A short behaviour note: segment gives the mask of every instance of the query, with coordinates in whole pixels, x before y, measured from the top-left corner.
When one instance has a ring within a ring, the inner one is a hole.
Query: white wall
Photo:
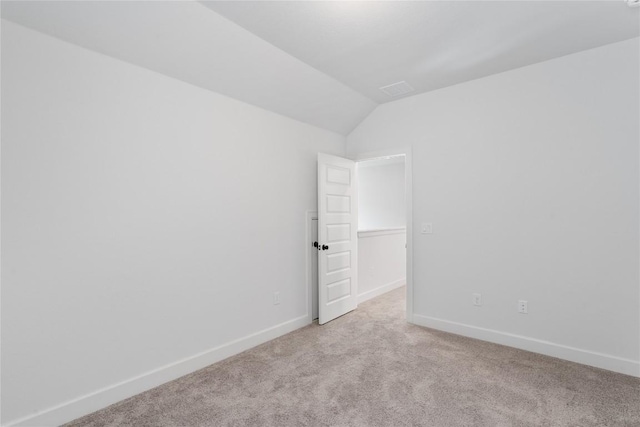
[[[26,425],[60,423],[307,323],[306,246],[306,210],[316,210],[316,152],[344,155],[343,137],[57,40],[3,20],[2,41],[2,423],[61,406],[43,416],[27,419]],[[272,305],[272,292],[280,291],[282,304]]]
[[[404,228],[394,230],[368,231],[358,231],[358,302],[360,303],[406,284],[406,232]]]
[[[404,227],[406,222],[405,205],[405,175],[404,158],[366,161],[357,163],[358,183],[358,229],[363,230],[369,230]]]
[[[382,105],[348,137],[347,152],[356,153],[411,146],[413,162],[414,274],[414,322],[504,343],[640,376],[639,249],[639,40],[633,39]],[[529,300],[529,315],[518,314],[515,307],[518,299]],[[419,235],[420,222],[433,222],[434,235]],[[473,307],[471,294],[481,292],[484,306]]]
[[[360,303],[406,284],[406,237],[405,172],[404,156],[399,158],[383,159],[357,162],[358,184],[358,265],[358,299]]]

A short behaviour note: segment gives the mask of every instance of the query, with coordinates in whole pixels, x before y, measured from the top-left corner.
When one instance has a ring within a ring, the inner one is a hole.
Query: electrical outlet
[[[273,304],[275,305],[279,305],[281,301],[280,298],[280,292],[274,292],[273,297]]]
[[[473,299],[473,305],[476,306],[481,306],[482,304],[481,294],[479,293],[474,293],[473,295],[472,293]]]
[[[518,303],[518,312],[523,314],[527,314],[528,312],[528,304],[526,300],[519,300]]]
[[[433,232],[433,228],[432,223],[423,223],[421,229],[421,233],[424,234],[432,234]]]

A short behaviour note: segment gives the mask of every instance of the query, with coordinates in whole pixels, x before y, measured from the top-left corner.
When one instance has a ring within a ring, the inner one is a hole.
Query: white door
[[[318,159],[318,264],[319,286],[319,324],[323,324],[355,309],[357,305],[357,197],[355,175],[355,161],[320,153]]]

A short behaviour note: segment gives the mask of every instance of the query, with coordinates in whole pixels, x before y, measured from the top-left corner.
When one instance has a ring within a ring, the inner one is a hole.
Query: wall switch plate
[[[518,303],[518,312],[523,314],[527,314],[528,312],[528,305],[526,300],[519,300]]]
[[[433,230],[432,223],[423,223],[421,229],[421,233],[424,234],[432,234]]]
[[[482,304],[481,294],[479,293],[474,293],[472,294],[473,298],[473,305],[476,306],[481,306]]]
[[[275,305],[279,305],[281,301],[280,298],[280,292],[274,292],[273,297],[273,304]]]

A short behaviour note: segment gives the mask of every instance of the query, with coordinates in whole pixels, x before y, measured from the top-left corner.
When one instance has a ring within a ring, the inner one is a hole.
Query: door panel
[[[323,324],[356,308],[357,304],[357,198],[355,174],[355,161],[324,154],[318,154],[318,250],[319,300],[319,323]]]

